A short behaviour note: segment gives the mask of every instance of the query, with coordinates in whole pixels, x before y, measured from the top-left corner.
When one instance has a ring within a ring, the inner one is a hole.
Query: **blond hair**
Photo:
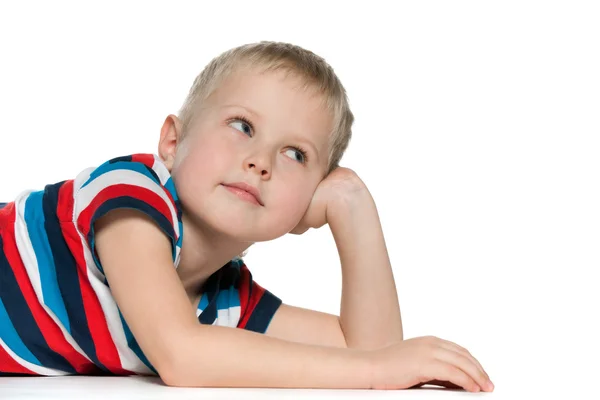
[[[304,81],[303,89],[313,88],[322,95],[328,111],[332,116],[333,128],[329,136],[329,148],[327,169],[326,174],[337,168],[352,136],[351,128],[354,121],[354,115],[350,110],[345,89],[330,65],[321,57],[299,46],[281,42],[263,41],[247,44],[228,50],[211,60],[201,73],[196,77],[178,116],[182,123],[184,137],[196,114],[195,112],[227,77],[241,67],[260,68],[263,72],[283,70],[288,74],[293,73]]]

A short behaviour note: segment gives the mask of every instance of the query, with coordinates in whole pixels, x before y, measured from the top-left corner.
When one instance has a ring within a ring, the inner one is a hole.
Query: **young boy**
[[[233,48],[211,61],[195,81],[178,116],[168,115],[161,129],[157,155],[143,154],[114,158],[100,166],[83,171],[73,179],[46,186],[43,191],[26,191],[0,208],[0,371],[3,375],[132,374],[158,374],[166,384],[180,386],[353,388],[408,388],[430,383],[476,391],[492,389],[486,372],[466,350],[450,342],[432,337],[403,340],[402,325],[394,281],[376,208],[366,186],[354,172],[338,165],[349,141],[353,119],[342,84],[326,61],[305,49],[285,43],[262,42]],[[297,234],[329,223],[339,251],[344,274],[341,316],[336,316],[282,304],[281,300],[255,282],[239,255],[255,242],[271,240],[290,232]]]

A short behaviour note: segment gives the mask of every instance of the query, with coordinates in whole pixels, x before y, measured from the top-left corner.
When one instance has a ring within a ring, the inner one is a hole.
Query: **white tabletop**
[[[261,388],[255,389],[241,388],[188,388],[168,387],[158,378],[141,376],[111,377],[69,376],[65,377],[0,377],[0,400],[11,399],[21,400],[30,399],[54,399],[58,400],[75,399],[157,399],[167,399],[171,400],[182,399],[248,399],[321,398],[362,398],[373,399],[388,398],[425,399],[434,398],[439,399],[469,398],[492,395],[496,398],[495,393],[478,394],[433,387],[409,390],[376,391],[372,390],[332,390],[310,389],[267,389]]]

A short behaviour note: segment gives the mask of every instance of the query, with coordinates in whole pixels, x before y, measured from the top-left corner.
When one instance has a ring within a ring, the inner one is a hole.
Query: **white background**
[[[132,152],[156,152],[160,127],[166,115],[178,111],[194,78],[212,58],[231,47],[262,40],[289,41],[322,55],[333,67],[346,88],[356,120],[352,142],[341,164],[358,172],[376,200],[396,280],[406,338],[432,334],[465,346],[480,360],[497,387],[491,397],[520,398],[524,393],[589,391],[598,378],[598,279],[600,232],[600,11],[594,2],[461,1],[382,2],[238,2],[6,2],[0,4],[0,201],[9,201],[24,189],[42,189],[45,184],[73,178],[80,170]],[[330,230],[326,227],[300,236],[288,236],[251,247],[246,262],[258,282],[290,304],[338,314],[341,290],[341,266]],[[35,387],[48,380],[37,378],[33,382],[0,380],[0,393],[36,396]],[[473,396],[466,393],[430,390],[386,394],[397,396]],[[63,392],[43,390],[58,397],[78,394],[65,383]],[[149,389],[143,386],[116,394],[131,397]],[[347,392],[318,392],[314,395],[333,396]],[[97,390],[110,390],[110,385],[99,384]]]

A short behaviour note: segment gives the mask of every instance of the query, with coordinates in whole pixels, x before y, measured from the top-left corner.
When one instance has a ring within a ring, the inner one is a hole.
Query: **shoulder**
[[[110,200],[131,202],[135,200],[140,202],[149,203],[156,207],[163,203],[167,203],[179,211],[179,199],[171,176],[165,165],[155,154],[135,154],[111,159],[97,167],[85,169],[76,178],[73,185],[73,189],[75,200],[75,214],[87,208],[94,203],[103,203]]]
[[[170,173],[159,157],[153,154],[143,154],[141,153],[113,158],[96,167],[89,168],[81,172],[75,180],[75,188],[80,190],[85,188],[90,185],[97,186],[107,186],[121,184],[128,184],[146,186],[158,185],[163,187],[177,199],[176,191]]]
[[[97,167],[89,168],[81,172],[75,179],[73,183],[73,208],[72,217],[79,231],[93,244],[94,226],[95,222],[110,212],[117,209],[137,210],[149,216],[173,241],[173,248],[181,248],[182,226],[182,210],[172,178],[167,168],[157,155],[149,154],[133,154],[110,159]]]

